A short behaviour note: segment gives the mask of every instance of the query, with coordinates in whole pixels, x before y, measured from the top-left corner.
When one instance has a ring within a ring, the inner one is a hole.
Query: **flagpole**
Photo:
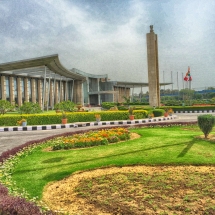
[[[171,76],[172,88],[172,96],[173,94],[173,74],[171,70]]]
[[[163,96],[163,100],[165,100],[165,81],[164,70],[163,72],[163,77],[164,89]]]
[[[182,72],[182,77],[183,89],[184,90],[184,79],[183,74]],[[183,102],[184,104],[184,92],[183,92],[182,96]]]
[[[184,90],[184,79],[183,74],[182,72],[182,78],[183,88]]]
[[[179,98],[179,83],[178,80],[179,82],[178,77],[178,71],[177,73],[177,83],[178,95],[178,100]]]

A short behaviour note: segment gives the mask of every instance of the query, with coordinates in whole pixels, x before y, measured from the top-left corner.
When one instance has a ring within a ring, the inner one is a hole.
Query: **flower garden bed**
[[[80,134],[76,134],[69,136],[64,137],[60,137],[47,141],[48,145],[49,144],[53,146],[51,147],[53,151],[58,150],[66,149],[79,148],[90,147],[100,145],[106,145],[110,143],[115,143],[121,141],[130,139],[130,134],[127,128],[113,128],[111,129],[103,129],[99,131],[91,131],[84,133]]]

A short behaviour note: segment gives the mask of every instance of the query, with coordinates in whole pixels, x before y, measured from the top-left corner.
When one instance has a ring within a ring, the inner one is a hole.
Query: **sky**
[[[193,80],[190,86],[194,89],[203,89],[207,87],[215,87],[215,0],[209,0],[91,0],[0,0],[0,63],[3,63],[50,55],[58,53],[61,64],[68,69],[75,68],[88,73],[95,74],[108,74],[109,80],[114,81],[148,82],[147,52],[146,41],[146,34],[150,32],[150,25],[154,25],[154,31],[158,37],[159,66],[160,82],[169,82],[173,81],[173,85],[166,86],[165,88],[176,89],[183,89],[183,77],[190,66],[191,75]]]

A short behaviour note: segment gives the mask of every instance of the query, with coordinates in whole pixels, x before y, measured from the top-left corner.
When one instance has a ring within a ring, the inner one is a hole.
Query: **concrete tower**
[[[157,34],[154,33],[153,29],[153,25],[150,25],[150,33],[147,33],[146,38],[147,36],[147,49],[148,69],[148,73],[149,93],[149,105],[153,107],[153,106],[157,107],[160,106],[160,92],[159,79],[159,75],[158,52],[158,43]]]

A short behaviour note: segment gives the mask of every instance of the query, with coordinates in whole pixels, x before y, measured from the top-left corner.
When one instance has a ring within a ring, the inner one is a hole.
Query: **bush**
[[[75,107],[75,103],[72,103],[74,102],[67,100],[69,101],[63,101],[54,105],[54,109],[57,110],[65,111],[70,112],[74,111]]]
[[[30,202],[28,202],[24,199],[19,197],[15,197],[8,195],[8,191],[7,188],[0,184],[0,214],[4,215],[11,214],[15,214],[13,215],[19,214],[23,214],[46,215],[52,215],[57,214],[51,211],[42,212],[40,208],[34,203]]]
[[[109,110],[110,108],[116,106],[117,104],[118,103],[110,102],[102,102],[102,108],[107,109]]]
[[[205,138],[207,138],[210,132],[211,132],[215,122],[215,118],[210,114],[206,114],[208,115],[202,115],[198,116],[198,125],[200,129],[201,129],[205,136]]]
[[[2,114],[3,115],[10,110],[14,108],[15,107],[11,105],[9,101],[5,100],[0,100],[0,116]]]
[[[135,119],[142,119],[147,118],[148,112],[149,111],[143,110],[136,110],[134,111]]]
[[[152,111],[154,115],[154,117],[158,117],[163,116],[165,111],[162,109],[156,109]]]
[[[24,103],[20,108],[19,106],[18,112],[22,114],[33,114],[42,112],[42,111],[38,103],[28,102],[24,102]]]
[[[128,110],[128,107],[123,105],[124,106],[118,106],[118,110]]]

